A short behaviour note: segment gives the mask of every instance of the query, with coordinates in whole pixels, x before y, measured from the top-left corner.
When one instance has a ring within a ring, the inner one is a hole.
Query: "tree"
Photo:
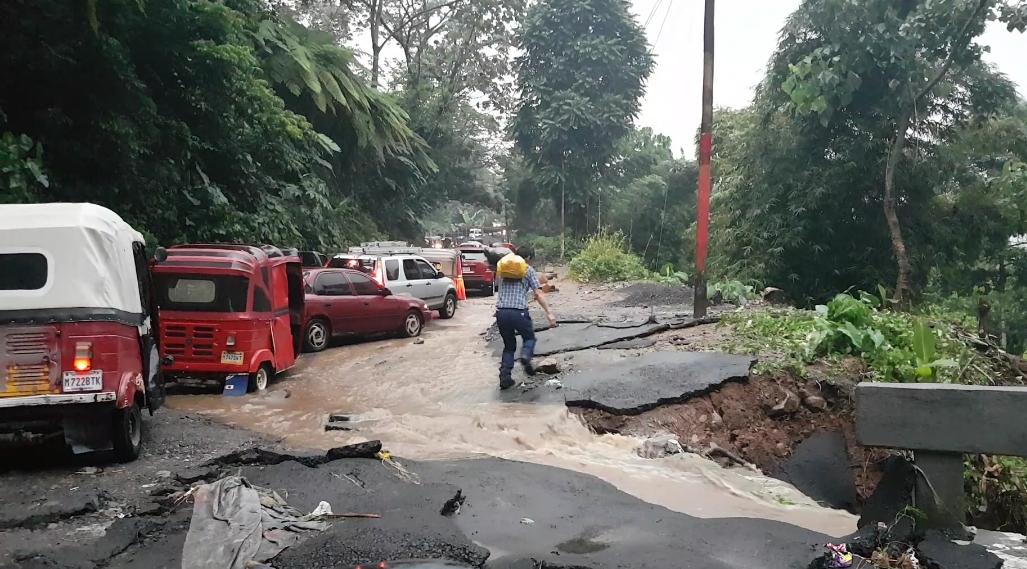
[[[597,177],[609,169],[620,139],[630,132],[653,63],[643,31],[628,10],[628,3],[622,0],[551,0],[536,3],[530,7],[519,32],[519,45],[522,52],[515,62],[520,95],[511,126],[517,148],[531,167],[533,183],[559,207],[569,206],[573,226],[580,234],[586,225],[585,209],[592,195]]]
[[[768,77],[770,87],[778,85],[790,96],[790,106],[798,113],[814,113],[825,127],[834,124],[843,127],[875,121],[873,132],[888,139],[883,165],[882,207],[897,268],[895,301],[909,301],[911,262],[897,209],[901,197],[896,188],[896,173],[904,159],[909,132],[923,132],[952,99],[959,96],[958,89],[969,87],[966,70],[981,65],[980,56],[983,48],[973,42],[989,20],[1000,17],[1022,32],[1027,3],[1012,4],[993,0],[873,0],[862,2],[835,0],[808,0],[791,16],[785,28]]]

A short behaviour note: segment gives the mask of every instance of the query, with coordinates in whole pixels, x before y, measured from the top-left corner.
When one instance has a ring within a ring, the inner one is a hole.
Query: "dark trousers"
[[[516,335],[522,336],[523,344],[521,354],[521,359],[530,362],[533,355],[536,340],[533,325],[528,310],[500,308],[496,311],[497,324],[504,344],[500,369],[500,380],[510,379],[515,361],[515,354],[517,347]]]

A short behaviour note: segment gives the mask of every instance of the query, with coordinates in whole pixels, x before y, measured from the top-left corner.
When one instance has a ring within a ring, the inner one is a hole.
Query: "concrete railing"
[[[926,513],[928,526],[940,528],[960,528],[964,519],[963,454],[991,454],[1017,456],[1027,456],[1027,387],[991,387],[943,384],[916,384],[862,383],[856,387],[856,439],[864,446],[912,450],[918,473],[914,496],[916,507]]]

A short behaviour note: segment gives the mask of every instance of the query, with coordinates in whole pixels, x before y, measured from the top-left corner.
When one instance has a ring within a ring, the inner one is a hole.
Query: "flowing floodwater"
[[[690,453],[652,461],[635,455],[641,440],[619,435],[595,435],[562,404],[501,402],[497,386],[497,361],[480,336],[490,322],[493,304],[490,299],[474,299],[463,303],[454,320],[435,320],[426,328],[423,345],[407,340],[379,340],[333,348],[317,355],[305,355],[295,369],[281,377],[265,393],[239,398],[210,395],[185,395],[169,397],[170,407],[203,413],[224,422],[282,438],[286,445],[301,448],[326,448],[377,438],[395,455],[420,460],[490,456],[554,466],[594,475],[641,499],[698,517],[753,517],[779,520],[836,536],[853,532],[856,518],[847,512],[822,508],[785,483],[742,469],[724,469],[715,463]],[[354,431],[324,431],[328,413],[351,415]]]

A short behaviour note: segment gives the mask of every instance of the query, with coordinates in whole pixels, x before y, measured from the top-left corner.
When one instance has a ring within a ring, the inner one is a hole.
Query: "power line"
[[[669,15],[669,13],[673,4],[672,0],[668,0],[666,10],[655,40],[653,43],[652,50],[654,53],[657,46],[663,31],[665,25]]]
[[[643,28],[647,29],[653,17],[659,8],[663,0],[656,0],[651,11],[645,21]]]

